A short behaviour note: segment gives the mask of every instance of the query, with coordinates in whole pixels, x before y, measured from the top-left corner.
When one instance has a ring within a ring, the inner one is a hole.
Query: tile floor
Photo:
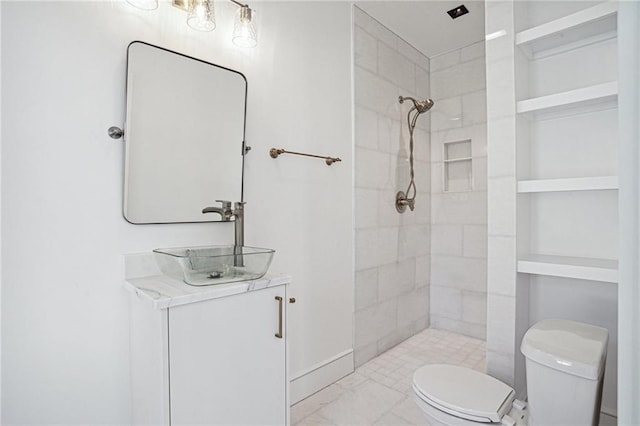
[[[414,401],[411,384],[414,371],[422,365],[434,363],[445,363],[470,367],[484,372],[486,368],[485,347],[484,341],[437,329],[426,329],[358,368],[355,372],[293,406],[291,410],[291,422],[292,426],[324,425],[425,425],[426,421]]]

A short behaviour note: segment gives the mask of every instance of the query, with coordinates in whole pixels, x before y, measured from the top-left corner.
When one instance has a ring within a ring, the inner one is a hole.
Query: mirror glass
[[[209,206],[219,206],[216,200],[242,201],[243,152],[247,85],[245,77],[241,73],[142,42],[133,42],[128,47],[125,145],[124,217],[133,224],[220,221],[221,217],[216,214],[202,214],[202,208]]]

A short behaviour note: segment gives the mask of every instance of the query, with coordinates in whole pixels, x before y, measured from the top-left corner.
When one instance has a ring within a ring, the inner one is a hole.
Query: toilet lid
[[[499,422],[510,408],[515,395],[514,391],[507,385],[494,378],[468,368],[442,364],[435,364],[425,366],[417,370],[413,378],[414,388],[418,393],[420,397],[431,405],[439,409],[455,416],[479,422]]]

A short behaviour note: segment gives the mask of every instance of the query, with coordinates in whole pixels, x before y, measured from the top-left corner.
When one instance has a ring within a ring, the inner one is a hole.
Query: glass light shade
[[[137,8],[143,10],[153,10],[157,9],[158,5],[158,1],[156,0],[127,0],[128,3]]]
[[[192,28],[199,31],[212,31],[216,26],[215,21],[214,4],[213,0],[189,0],[189,5],[187,21],[187,25]]]
[[[234,26],[234,30],[232,40],[235,45],[241,47],[255,47],[257,44],[257,35],[255,23],[255,12],[247,6],[243,6],[238,9]]]

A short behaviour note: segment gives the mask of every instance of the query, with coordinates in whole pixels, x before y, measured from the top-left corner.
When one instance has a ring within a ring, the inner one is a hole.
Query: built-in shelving
[[[517,33],[515,37],[516,44],[527,48],[534,55],[538,52],[559,49],[565,46],[569,49],[575,48],[579,44],[587,44],[594,40],[599,40],[615,36],[617,28],[617,3],[611,1],[598,5]]]
[[[619,186],[617,176],[601,176],[597,177],[588,177],[576,178],[554,179],[526,180],[518,181],[517,188],[518,193],[532,193],[547,192],[570,191],[608,190],[616,190]]]
[[[523,114],[529,113],[558,112],[569,109],[586,108],[591,108],[610,103],[614,105],[617,100],[618,90],[618,86],[617,82],[609,82],[605,83],[539,97],[522,100],[517,102],[516,108],[518,113]]]
[[[613,283],[618,283],[618,264],[617,260],[603,259],[579,258],[573,257],[542,255],[528,255],[518,259],[517,266],[517,271],[522,273],[580,279]]]

